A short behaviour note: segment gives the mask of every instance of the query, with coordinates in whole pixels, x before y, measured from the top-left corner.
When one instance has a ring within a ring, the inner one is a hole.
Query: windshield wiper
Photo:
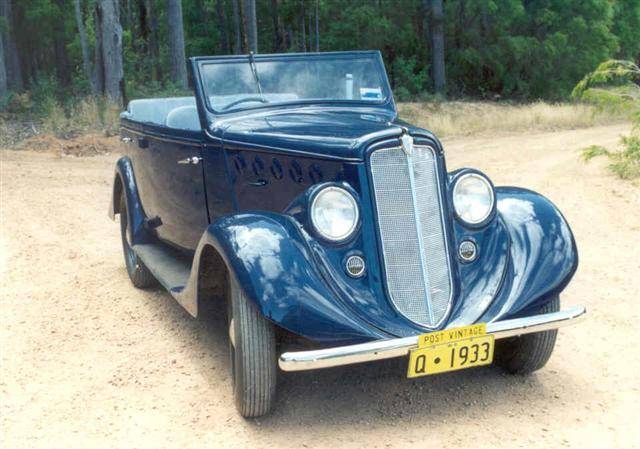
[[[268,103],[268,102],[264,96],[261,86],[260,81],[258,74],[256,65],[254,59],[254,53],[250,51],[249,56],[249,60],[253,75],[258,88],[258,92],[263,102],[264,103]]]

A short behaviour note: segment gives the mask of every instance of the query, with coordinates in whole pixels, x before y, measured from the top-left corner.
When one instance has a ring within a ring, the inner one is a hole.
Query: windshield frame
[[[332,105],[389,109],[395,112],[395,106],[388,78],[381,55],[379,51],[349,51],[344,52],[293,53],[273,54],[253,54],[253,60],[257,63],[262,62],[296,60],[323,60],[348,59],[362,57],[371,57],[378,70],[384,96],[383,100],[355,100],[333,99],[304,99],[288,101],[282,101],[271,103],[259,103],[254,106],[242,107],[225,110],[216,110],[212,106],[202,79],[202,69],[205,65],[244,62],[249,66],[251,62],[251,55],[235,55],[192,58],[192,66],[195,70],[194,83],[196,83],[196,95],[201,96],[205,107],[208,112],[215,115],[222,115],[278,107],[304,105]]]

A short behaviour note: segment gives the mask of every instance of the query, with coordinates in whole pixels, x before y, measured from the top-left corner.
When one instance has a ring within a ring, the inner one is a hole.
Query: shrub
[[[599,65],[596,70],[586,75],[575,87],[572,92],[572,98],[592,104],[603,110],[617,111],[632,115],[640,109],[640,68],[632,61],[610,60]]]
[[[607,156],[611,162],[610,169],[622,179],[640,178],[640,68],[631,61],[623,61],[611,60],[600,64],[597,69],[583,78],[574,89],[572,94],[573,98],[594,104],[600,109],[622,111],[632,118],[634,125],[631,135],[621,137],[621,143],[624,150],[613,152],[599,146],[591,146],[583,150],[582,154],[585,161],[600,156]]]

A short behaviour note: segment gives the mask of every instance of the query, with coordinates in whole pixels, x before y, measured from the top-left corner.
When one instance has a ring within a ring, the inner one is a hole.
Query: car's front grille
[[[449,311],[452,293],[450,266],[442,210],[442,198],[438,181],[438,168],[435,152],[431,147],[414,145],[410,155],[406,154],[401,147],[378,149],[371,154],[370,163],[386,277],[387,290],[391,300],[399,312],[412,321],[433,329],[441,324]]]

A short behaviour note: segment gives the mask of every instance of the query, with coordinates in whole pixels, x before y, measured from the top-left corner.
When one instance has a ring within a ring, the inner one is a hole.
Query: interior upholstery
[[[140,122],[153,124],[157,126],[165,126],[178,129],[197,131],[201,129],[196,107],[195,97],[174,97],[172,98],[142,99],[130,101],[127,110],[121,114],[121,117]]]
[[[174,108],[168,114],[165,123],[166,126],[170,128],[180,129],[194,131],[199,131],[201,128],[198,114],[196,106],[187,105]]]
[[[130,101],[126,111],[121,114],[122,118],[144,123],[148,123],[158,126],[164,126],[169,128],[193,131],[200,131],[201,127],[194,97],[172,97],[170,98],[142,99]],[[243,98],[256,98],[258,94],[237,94],[222,96],[210,97],[211,106],[215,109],[222,109],[226,105]],[[298,98],[295,94],[283,93],[266,93],[262,96],[269,102],[273,103],[296,100]]]

